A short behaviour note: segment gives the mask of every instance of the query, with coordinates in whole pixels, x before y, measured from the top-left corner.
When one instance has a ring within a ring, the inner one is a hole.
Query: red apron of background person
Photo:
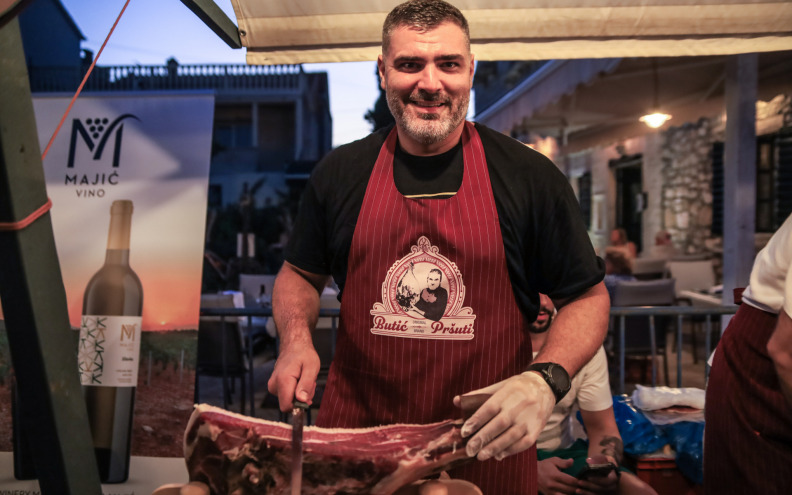
[[[709,494],[748,494],[777,495],[790,493],[792,481],[792,410],[780,390],[777,372],[767,352],[767,343],[777,323],[778,316],[755,308],[743,302],[723,334],[715,352],[713,367],[709,377],[705,402],[707,408],[704,444],[704,493]]]
[[[450,199],[407,199],[396,190],[393,177],[393,158],[397,137],[395,128],[382,147],[370,179],[351,245],[346,286],[342,297],[340,327],[335,356],[317,420],[319,427],[359,427],[398,423],[429,423],[462,416],[452,403],[453,397],[494,383],[524,371],[532,357],[528,325],[518,307],[510,284],[498,218],[481,141],[473,125],[466,122],[463,134],[464,177],[458,193]],[[450,472],[452,477],[472,481],[488,495],[536,494],[536,452],[533,448],[500,461],[475,462]],[[438,322],[420,315],[438,314],[428,308],[448,299],[442,318]]]

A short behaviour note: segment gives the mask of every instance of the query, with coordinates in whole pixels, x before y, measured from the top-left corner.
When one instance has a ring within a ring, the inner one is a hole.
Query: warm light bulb
[[[653,113],[642,116],[639,120],[647,125],[652,128],[658,128],[662,126],[667,120],[671,119],[671,115],[658,112]]]

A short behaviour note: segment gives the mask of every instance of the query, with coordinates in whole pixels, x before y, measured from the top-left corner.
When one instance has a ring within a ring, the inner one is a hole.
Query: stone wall
[[[711,238],[712,216],[712,145],[717,138],[710,119],[702,118],[698,122],[670,128],[664,132],[661,147],[662,175],[663,179],[661,209],[663,226],[671,235],[675,246],[682,252],[688,254],[704,253],[713,242]]]

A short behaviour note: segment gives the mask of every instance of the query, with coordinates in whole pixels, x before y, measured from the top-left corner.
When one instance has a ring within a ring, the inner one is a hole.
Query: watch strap
[[[542,362],[540,363],[533,363],[527,367],[527,371],[534,371],[539,373],[541,377],[545,380],[550,387],[556,399],[556,404],[564,398],[571,388],[571,379],[568,373],[560,364],[549,362]]]

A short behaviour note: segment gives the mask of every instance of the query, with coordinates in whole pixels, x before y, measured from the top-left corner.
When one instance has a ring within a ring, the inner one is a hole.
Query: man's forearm
[[[572,377],[579,369],[589,361],[603,342],[607,331],[610,302],[604,283],[600,282],[578,297],[564,304],[559,310],[547,334],[547,338],[545,343],[534,361],[539,362],[554,362],[563,366]]]
[[[311,333],[317,323],[320,304],[320,294],[326,280],[325,276],[313,274],[301,270],[286,262],[281,269],[276,279],[273,294],[273,316],[281,342],[281,346],[288,346],[294,343],[312,343]]]
[[[580,410],[581,417],[585,426],[589,442],[588,455],[592,456],[601,454],[613,457],[619,465],[623,458],[623,443],[615,419],[612,406],[604,410],[598,411],[592,411]]]
[[[777,371],[782,392],[788,404],[792,407],[792,320],[788,314],[781,308],[776,326],[767,346],[769,354]]]

